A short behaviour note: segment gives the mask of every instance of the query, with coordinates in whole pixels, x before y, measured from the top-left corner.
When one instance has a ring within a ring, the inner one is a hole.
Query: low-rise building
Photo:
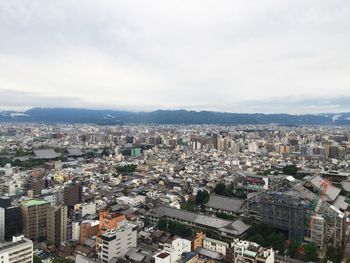
[[[232,246],[234,250],[234,262],[237,263],[244,263],[248,262],[255,263],[272,263],[275,261],[275,257],[274,251],[271,247],[271,249],[264,248],[257,244],[256,243],[242,240],[235,240],[232,244]]]
[[[184,210],[167,207],[163,206],[152,210],[146,215],[148,219],[152,224],[156,224],[160,218],[164,218],[169,220],[173,220],[190,226],[199,229],[208,229],[212,230],[222,237],[224,238],[231,239],[238,238],[244,236],[250,227],[250,225],[244,223],[242,220],[238,219],[234,221],[230,221],[211,216],[204,215],[191,212]]]
[[[156,263],[165,263],[165,262],[169,263],[173,263],[178,262],[181,258],[183,253],[192,251],[191,250],[191,241],[184,239],[180,238],[176,238],[169,243],[165,243],[163,249],[164,250],[160,252],[154,256],[155,262]]]
[[[235,198],[227,197],[214,194],[211,194],[209,200],[205,205],[206,211],[216,213],[223,213],[231,215],[238,214],[243,204],[243,200]]]
[[[229,245],[228,243],[213,239],[206,237],[203,241],[203,248],[219,253],[225,256],[226,255],[226,251],[229,247]]]

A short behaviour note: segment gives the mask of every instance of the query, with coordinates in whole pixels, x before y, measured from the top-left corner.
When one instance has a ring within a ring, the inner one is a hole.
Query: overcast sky
[[[0,109],[26,109],[34,106],[51,107],[78,107],[138,110],[175,109],[213,110],[236,112],[277,112],[302,113],[350,111],[350,0],[212,0],[173,0],[134,1],[130,0],[93,1],[83,0],[41,0],[0,0]]]

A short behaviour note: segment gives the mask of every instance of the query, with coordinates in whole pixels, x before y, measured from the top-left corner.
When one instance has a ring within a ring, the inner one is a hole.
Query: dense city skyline
[[[350,263],[350,2],[345,0],[253,0],[249,1],[211,0],[133,0],[63,0],[55,1],[33,0],[3,0],[0,6],[0,263],[296,263],[315,262]]]

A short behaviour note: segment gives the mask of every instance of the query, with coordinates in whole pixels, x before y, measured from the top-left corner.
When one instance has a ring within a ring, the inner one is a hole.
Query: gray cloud
[[[81,107],[85,104],[81,100],[77,98],[61,97],[54,97],[46,96],[40,93],[14,90],[0,89],[0,104],[2,109],[8,109],[25,110],[32,107],[61,107],[59,106],[68,107]]]
[[[350,97],[350,2],[345,0],[318,0],[304,1],[300,0],[220,1],[172,1],[156,0],[151,3],[144,1],[74,1],[13,0],[0,2],[0,88],[10,91],[24,91],[28,93],[27,106],[46,106],[37,104],[45,98],[52,105],[67,105],[79,107],[120,107],[145,110],[160,108],[199,108],[234,111],[267,111],[292,112],[297,104],[305,111],[316,112],[322,105],[313,102],[330,96],[335,98]],[[0,99],[0,107],[23,107],[19,97],[10,103]],[[283,104],[272,98],[286,98],[287,102]],[[291,102],[294,107],[282,107]],[[338,104],[333,103],[332,110],[336,110]],[[287,98],[294,98],[292,102]]]

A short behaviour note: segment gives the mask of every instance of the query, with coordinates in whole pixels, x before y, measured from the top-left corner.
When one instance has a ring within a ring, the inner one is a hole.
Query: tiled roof
[[[243,203],[244,202],[240,199],[233,198],[227,197],[222,196],[214,194],[211,194],[208,203],[204,206],[215,208],[213,209],[227,210],[225,211],[237,212],[239,211]]]

